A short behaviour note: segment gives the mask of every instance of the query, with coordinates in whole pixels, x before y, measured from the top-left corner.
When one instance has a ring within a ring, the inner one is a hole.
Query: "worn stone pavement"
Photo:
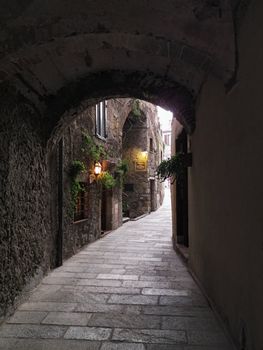
[[[228,350],[232,348],[203,296],[180,259],[172,249],[171,238],[171,222],[169,198],[168,195],[161,209],[136,222],[129,222],[100,240],[89,245],[73,257],[65,262],[63,266],[50,273],[35,290],[28,301],[20,306],[16,312],[0,329],[0,350],[13,350],[140,350]]]

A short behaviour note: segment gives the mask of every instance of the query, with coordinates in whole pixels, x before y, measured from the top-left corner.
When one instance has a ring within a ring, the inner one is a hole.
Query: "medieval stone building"
[[[51,202],[52,231],[63,235],[63,243],[59,237],[52,245],[53,255],[52,266],[56,266],[57,262],[72,255],[82,246],[97,239],[106,232],[117,228],[122,225],[123,213],[133,218],[154,211],[161,205],[163,198],[163,185],[156,179],[155,172],[156,168],[160,161],[162,152],[162,144],[156,106],[139,100],[121,99],[113,100],[103,101],[83,111],[65,130],[63,136],[63,153],[60,160],[59,149],[55,147],[51,153],[49,162],[51,186],[53,195]],[[84,169],[72,178],[73,166],[83,165]],[[94,166],[96,162],[100,164],[102,173],[98,176],[94,175]],[[127,163],[127,174],[120,173],[121,163]],[[59,186],[62,186],[62,192],[59,197]],[[106,174],[106,181],[113,183],[105,183],[104,174]],[[75,190],[74,186],[81,186]],[[127,205],[130,209],[127,214]]]
[[[126,215],[132,218],[137,217],[155,210],[161,205],[163,198],[163,185],[156,178],[155,174],[157,166],[162,161],[163,147],[159,122],[156,117],[157,111],[155,106],[146,102],[138,101],[139,105],[137,106],[134,105],[132,110],[129,114],[124,124],[122,137],[123,141],[123,158],[127,160],[129,169],[124,181],[123,202]]]

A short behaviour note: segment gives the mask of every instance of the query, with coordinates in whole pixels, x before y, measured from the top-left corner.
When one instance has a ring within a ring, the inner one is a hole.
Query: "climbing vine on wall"
[[[86,133],[83,133],[83,139],[82,152],[92,161],[97,162],[107,158],[108,154],[104,146],[103,145],[99,145],[94,142],[93,138]]]
[[[109,189],[110,189],[116,186],[116,180],[108,171],[104,171],[99,175],[98,179],[101,183],[104,188]]]
[[[92,137],[86,132],[83,132],[83,142],[81,148],[82,153],[84,158],[86,158],[91,162],[100,162],[105,159],[109,156],[105,146],[96,144]],[[71,165],[69,170],[69,174],[71,185],[71,203],[72,201],[71,209],[72,215],[74,212],[76,207],[77,201],[78,196],[80,192],[85,190],[78,179],[79,175],[87,170],[83,161],[78,160],[74,160]],[[128,170],[128,163],[125,161],[121,161],[117,166],[115,172],[117,176],[113,176],[109,171],[104,171],[97,177],[97,181],[101,183],[104,188],[109,189],[114,187],[119,184],[122,185],[124,176]]]
[[[118,164],[115,171],[117,179],[116,181],[121,188],[123,185],[123,181],[127,173],[129,168],[128,165],[128,161],[124,159],[125,160],[121,160]]]
[[[140,117],[142,114],[142,112],[140,108],[140,100],[136,99],[134,99],[133,101],[132,99],[131,108],[132,114],[137,117]]]
[[[74,160],[70,166],[69,171],[69,176],[71,184],[70,185],[71,199],[71,203],[70,214],[73,215],[76,207],[78,194],[83,190],[83,188],[78,180],[78,176],[82,173],[86,171],[86,169],[85,165],[82,161],[76,160]]]

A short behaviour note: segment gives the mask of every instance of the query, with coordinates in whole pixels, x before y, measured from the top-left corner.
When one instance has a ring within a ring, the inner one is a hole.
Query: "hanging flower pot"
[[[166,160],[163,160],[159,165],[156,170],[157,176],[162,182],[166,180],[167,179],[172,179],[172,184],[176,180],[180,181],[180,179],[182,176],[186,168],[192,165],[192,154],[190,153],[186,154],[181,152],[176,154],[170,158]]]

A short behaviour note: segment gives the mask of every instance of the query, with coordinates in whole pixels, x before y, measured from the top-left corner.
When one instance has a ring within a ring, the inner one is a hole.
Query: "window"
[[[134,184],[124,184],[124,191],[130,192],[134,192]]]
[[[80,183],[81,187],[82,185],[83,190],[79,192],[77,199],[74,215],[74,221],[77,221],[82,220],[88,218],[89,202],[87,183]]]
[[[150,151],[153,151],[153,140],[154,139],[150,138]]]
[[[99,137],[106,138],[107,136],[106,128],[107,118],[107,101],[101,101],[100,103],[96,104],[96,133]]]
[[[170,134],[165,134],[164,137],[164,142],[166,145],[170,145]]]

